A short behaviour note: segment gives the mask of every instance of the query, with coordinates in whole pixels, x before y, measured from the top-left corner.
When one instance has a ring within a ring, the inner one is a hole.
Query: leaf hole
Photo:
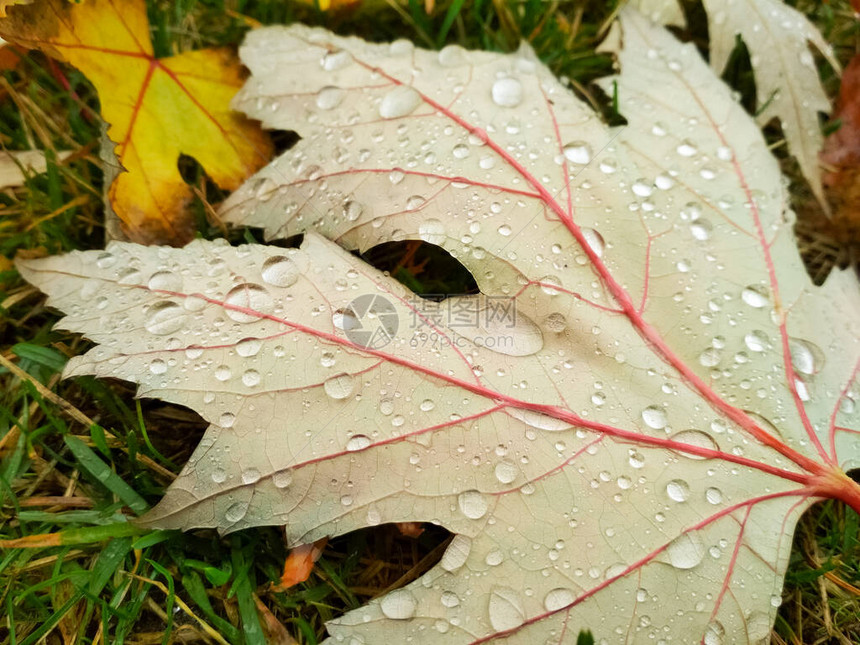
[[[387,272],[395,279],[421,297],[441,301],[450,296],[477,294],[479,290],[475,278],[465,266],[442,247],[417,240],[387,242],[374,246],[359,256],[377,269]]]

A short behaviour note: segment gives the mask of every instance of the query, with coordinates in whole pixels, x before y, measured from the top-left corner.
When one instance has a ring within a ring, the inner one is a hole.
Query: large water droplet
[[[155,303],[148,308],[144,316],[145,320],[144,325],[146,330],[153,334],[160,335],[166,335],[171,334],[183,328],[186,318],[186,314],[184,309],[176,303],[169,301],[164,301]]]
[[[332,86],[325,86],[317,93],[316,103],[317,107],[322,110],[330,110],[340,105],[346,96],[346,92],[343,88]]]
[[[792,364],[795,371],[806,376],[810,376],[820,371],[824,362],[824,353],[815,345],[809,341],[793,338],[789,338],[789,345]]]
[[[471,519],[479,519],[486,515],[488,508],[488,503],[484,495],[476,490],[471,490],[461,493],[458,497],[458,504],[461,511],[465,516]]]
[[[457,534],[454,537],[440,560],[440,565],[442,569],[451,572],[457,571],[467,560],[472,548],[472,541],[469,537]]]
[[[768,305],[768,297],[764,288],[756,285],[750,285],[743,290],[741,296],[744,303],[754,308],[762,308]]]
[[[525,619],[522,605],[517,591],[511,588],[497,587],[491,592],[488,611],[490,623],[496,631],[504,631],[513,629],[522,625]]]
[[[748,349],[754,352],[763,352],[768,348],[769,340],[766,334],[759,330],[755,330],[748,333],[744,336],[744,341]]]
[[[548,592],[544,600],[544,606],[547,611],[557,611],[565,608],[569,606],[574,602],[575,598],[573,591],[567,588],[557,588]]]
[[[352,62],[352,57],[350,53],[345,50],[335,50],[326,53],[321,60],[321,67],[326,71],[335,71],[343,68]]]
[[[648,427],[657,430],[665,428],[668,422],[665,411],[660,406],[649,406],[642,411],[641,415],[644,422]]]
[[[332,315],[332,323],[336,328],[344,331],[348,331],[361,328],[361,323],[353,310],[349,309],[338,309]]]
[[[503,484],[509,484],[515,480],[519,472],[518,468],[514,463],[507,461],[502,461],[497,464],[494,470],[496,478]]]
[[[235,502],[228,507],[225,512],[224,515],[225,520],[230,523],[234,523],[239,521],[244,518],[247,513],[249,506],[249,502]]]
[[[277,287],[288,287],[293,285],[297,281],[301,271],[294,261],[287,257],[282,255],[278,255],[269,258],[263,263],[261,275],[264,282]]]
[[[521,421],[534,428],[546,431],[555,432],[565,431],[571,428],[571,424],[548,415],[531,410],[516,408],[510,408],[506,411],[509,415]]]
[[[590,146],[584,141],[577,141],[567,144],[563,148],[563,153],[567,160],[575,164],[584,165],[590,163],[592,156],[592,151]]]
[[[593,228],[583,228],[581,231],[584,238],[589,248],[594,252],[597,257],[602,257],[605,246],[605,242],[601,234]]]
[[[712,450],[719,450],[718,446],[712,437],[704,432],[692,429],[679,432],[673,435],[671,439],[676,442],[690,445],[690,446]],[[704,456],[682,450],[677,450],[678,453],[688,458],[697,460],[711,458]]]
[[[327,395],[336,400],[345,399],[351,395],[355,386],[355,381],[353,376],[349,374],[343,373],[334,376],[326,380],[323,384],[324,389]]]
[[[699,565],[703,559],[706,549],[698,533],[684,533],[676,538],[666,546],[665,550],[658,558],[660,561],[665,562],[679,569],[691,569]]]
[[[410,619],[414,616],[417,606],[417,600],[413,593],[408,589],[398,589],[388,593],[380,602],[380,608],[382,612],[387,618],[397,620],[405,620]]]
[[[363,212],[363,207],[361,203],[351,200],[346,200],[343,205],[343,215],[347,221],[355,221],[360,217]]]
[[[346,450],[351,452],[363,450],[369,447],[372,442],[369,436],[359,434],[351,437],[346,444]]]
[[[504,107],[516,107],[522,102],[523,96],[523,87],[519,80],[510,77],[499,79],[495,81],[492,87],[491,93],[493,101],[498,105]]]
[[[723,626],[719,621],[713,620],[708,625],[702,640],[703,645],[724,645],[725,630]]]
[[[283,469],[272,474],[272,482],[276,488],[283,489],[288,487],[292,483],[293,477],[292,469]]]
[[[255,356],[260,350],[263,342],[256,338],[246,338],[239,342],[236,347],[236,351],[239,356],[247,358]]]
[[[181,276],[172,271],[160,271],[153,274],[148,281],[148,285],[150,289],[162,291],[177,292],[181,291],[183,283]]]
[[[398,118],[408,115],[418,107],[422,101],[420,94],[412,87],[404,85],[399,85],[388,92],[383,98],[379,107],[379,114],[384,118]]]
[[[249,485],[255,483],[261,479],[261,475],[260,471],[256,468],[249,468],[242,471],[241,476],[243,484],[247,484]]]
[[[224,300],[226,307],[225,312],[228,317],[237,322],[244,323],[254,322],[261,318],[259,314],[268,311],[272,305],[272,300],[267,291],[262,286],[251,283],[246,283],[235,287],[228,292]]]
[[[666,487],[666,493],[671,500],[679,503],[687,501],[689,497],[689,486],[686,481],[680,479],[676,479],[669,482]]]

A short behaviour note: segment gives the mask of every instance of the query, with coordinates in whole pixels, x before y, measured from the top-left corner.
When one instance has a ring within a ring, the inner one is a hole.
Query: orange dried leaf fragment
[[[119,174],[107,194],[130,239],[137,242],[181,245],[193,238],[193,219],[185,207],[193,192],[181,177],[176,163],[181,154],[194,157],[217,185],[231,191],[269,160],[272,144],[257,124],[229,108],[230,101],[243,82],[241,66],[228,49],[197,50],[159,59],[154,55],[144,1],[94,0],[78,4],[57,0],[44,0],[33,5],[7,8],[8,16],[0,21],[0,36],[19,45],[38,49],[81,70],[98,90],[103,118],[110,124],[106,134],[116,144],[115,153],[125,172]]]

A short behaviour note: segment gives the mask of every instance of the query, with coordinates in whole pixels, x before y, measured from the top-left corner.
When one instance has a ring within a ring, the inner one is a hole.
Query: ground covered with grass
[[[0,77],[0,146],[9,150],[43,149],[48,155],[47,173],[30,176],[24,185],[0,192],[0,540],[29,539],[28,547],[0,551],[0,643],[192,643],[317,643],[325,637],[323,622],[420,576],[438,560],[450,536],[429,524],[419,538],[405,536],[393,525],[331,539],[309,580],[283,592],[273,589],[288,551],[278,527],[249,530],[221,538],[214,531],[144,532],[127,521],[153,505],[189,456],[206,426],[193,412],[156,401],[135,399],[131,385],[88,378],[59,381],[66,360],[89,347],[82,338],[51,329],[59,316],[45,308],[42,294],[20,280],[11,261],[17,255],[43,255],[104,246],[102,164],[98,155],[101,126],[96,95],[82,74],[33,52]],[[370,0],[347,10],[323,12],[316,7],[284,1],[183,1],[148,3],[154,43],[159,56],[212,45],[238,45],[251,20],[266,24],[299,20],[378,41],[404,36],[427,48],[457,42],[467,47],[509,51],[526,38],[545,62],[613,120],[611,97],[600,96],[588,83],[612,70],[612,59],[594,52],[619,2],[486,0],[439,2],[428,15],[425,3]],[[857,514],[830,501],[814,508],[800,521],[773,643],[860,643],[860,549]],[[420,292],[468,291],[466,281],[446,283],[422,249],[407,246],[377,250],[369,259]],[[796,2],[812,18],[846,63],[860,44],[860,28],[846,0]],[[795,182],[798,211],[812,213],[802,226],[804,248],[819,276],[841,253],[814,225],[816,210],[790,160],[785,158],[786,171]],[[182,160],[182,171],[197,195],[194,205],[201,236],[216,237],[226,233],[210,213],[222,197],[192,160]],[[749,108],[756,104],[748,56],[740,44],[725,76]],[[691,1],[687,37],[706,49],[707,31],[701,7]],[[827,90],[835,97],[840,84],[835,74],[822,66]],[[785,151],[778,129],[767,131],[778,153]],[[255,231],[230,231],[236,241],[255,240]],[[61,150],[72,153],[59,163]]]

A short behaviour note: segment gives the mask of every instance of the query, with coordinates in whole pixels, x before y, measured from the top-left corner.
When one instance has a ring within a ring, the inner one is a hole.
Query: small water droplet
[[[388,92],[383,98],[379,107],[379,113],[381,117],[389,119],[402,117],[407,115],[414,111],[421,103],[422,99],[420,95],[414,88],[404,85],[399,85]]]
[[[494,470],[496,478],[503,484],[509,484],[515,480],[519,471],[518,467],[512,462],[506,460],[500,462],[496,465]]]
[[[723,645],[724,642],[725,630],[723,626],[719,621],[713,620],[707,626],[703,639],[702,638],[703,645]]]
[[[346,444],[346,450],[351,452],[363,450],[369,447],[372,442],[369,436],[359,434],[351,437]]]
[[[642,411],[641,415],[644,422],[648,427],[657,430],[661,430],[666,427],[668,420],[665,412],[660,406],[649,406]]]
[[[283,489],[287,487],[292,483],[293,477],[292,469],[287,469],[274,472],[272,476],[272,483],[276,488]]]
[[[346,91],[342,88],[334,86],[326,86],[319,91],[316,98],[316,104],[319,109],[324,110],[330,110],[335,108],[341,104],[346,95]]]
[[[671,439],[679,443],[687,444],[694,447],[703,448],[711,450],[719,450],[718,446],[712,437],[706,433],[699,430],[692,429],[679,432],[673,435]],[[700,460],[710,458],[704,456],[682,450],[677,450],[678,453],[688,458]]]
[[[255,356],[260,350],[263,342],[255,338],[246,338],[239,342],[236,347],[236,351],[239,356],[247,358]]]
[[[548,592],[544,600],[544,606],[547,611],[557,611],[565,608],[569,606],[574,602],[575,598],[574,594],[571,589],[565,588],[556,588]]]
[[[246,283],[235,287],[228,292],[224,299],[226,316],[237,322],[246,323],[257,321],[262,317],[258,314],[265,312],[271,308],[272,300],[267,291],[262,286],[251,283]]]
[[[472,541],[469,537],[458,534],[452,540],[440,560],[440,567],[446,571],[453,572],[461,568],[466,561],[471,551],[472,545]]]
[[[514,629],[522,625],[525,619],[524,611],[517,591],[511,588],[497,587],[491,592],[488,609],[490,624],[498,632]]]
[[[497,230],[500,235],[508,237],[512,232],[512,230],[510,226],[506,224],[502,224],[504,225],[499,226]]]
[[[680,479],[676,479],[669,482],[666,487],[666,492],[669,498],[674,501],[679,503],[687,501],[690,492],[689,487],[686,481]]]
[[[747,333],[744,338],[744,342],[749,350],[755,352],[763,352],[768,348],[769,340],[766,334],[759,330],[754,330],[754,331]]]
[[[249,506],[249,502],[235,502],[226,509],[224,516],[225,520],[230,523],[235,523],[244,518],[247,513]]]
[[[492,87],[491,93],[493,101],[498,105],[504,107],[516,107],[523,101],[523,87],[519,80],[509,77],[499,79],[495,81]]]
[[[687,140],[684,140],[677,146],[676,150],[678,154],[684,157],[691,157],[697,154],[698,151],[695,145],[691,142]]]
[[[593,228],[583,228],[581,231],[587,245],[593,251],[597,257],[602,257],[605,246],[605,242],[601,234]]]
[[[242,381],[245,386],[250,387],[254,387],[260,384],[261,377],[258,371],[252,369],[248,369],[243,372],[242,377]]]
[[[148,281],[148,287],[153,290],[176,292],[181,291],[183,282],[181,276],[172,271],[160,271],[153,274]]]
[[[153,334],[160,335],[168,335],[180,330],[184,326],[186,318],[185,310],[176,303],[169,301],[162,301],[152,304],[146,311],[144,325],[147,331]]]
[[[441,595],[440,601],[443,606],[450,608],[456,607],[460,604],[460,600],[457,594],[452,591],[444,591]]]
[[[383,597],[380,603],[380,608],[382,612],[387,618],[397,620],[407,620],[413,617],[417,608],[417,600],[413,593],[408,589],[396,589]]]
[[[744,303],[753,308],[762,308],[768,305],[768,297],[763,287],[751,285],[745,288],[742,292],[741,297]]]
[[[671,565],[679,569],[691,569],[697,566],[702,562],[706,549],[698,533],[684,533],[673,540],[667,545],[663,553],[661,553],[658,559]]]
[[[471,490],[461,493],[458,497],[458,504],[461,511],[465,516],[471,519],[479,519],[486,515],[488,508],[488,503],[484,495],[476,490]]]
[[[583,165],[590,163],[592,156],[592,149],[585,141],[576,141],[566,144],[563,148],[563,153],[566,159],[574,164]]]
[[[323,386],[327,395],[336,400],[345,399],[351,395],[355,386],[355,381],[353,376],[347,373],[343,373],[334,376],[324,381]]]
[[[261,474],[259,470],[255,468],[249,468],[242,471],[241,477],[243,483],[249,485],[255,483],[260,480]]]
[[[297,281],[300,274],[300,270],[293,260],[283,255],[279,255],[268,258],[263,264],[261,274],[263,281],[273,286],[280,287],[288,287],[293,285]]]
[[[808,376],[813,375],[820,371],[824,361],[824,353],[815,345],[809,341],[793,338],[789,338],[789,345],[792,364],[796,372]]]
[[[167,370],[167,363],[163,359],[157,358],[151,361],[149,365],[149,369],[152,374],[157,375],[164,374]]]
[[[717,505],[721,503],[723,499],[723,495],[720,489],[714,487],[710,487],[706,490],[705,495],[706,499],[710,504]]]
[[[544,324],[549,331],[556,333],[562,333],[567,327],[567,322],[565,316],[557,311],[548,315],[544,320]]]
[[[335,71],[344,68],[352,62],[352,56],[345,50],[336,50],[327,52],[322,58],[320,62],[322,68],[326,71]]]
[[[224,428],[232,427],[235,421],[235,414],[229,412],[225,412],[220,415],[219,420],[219,425]]]

